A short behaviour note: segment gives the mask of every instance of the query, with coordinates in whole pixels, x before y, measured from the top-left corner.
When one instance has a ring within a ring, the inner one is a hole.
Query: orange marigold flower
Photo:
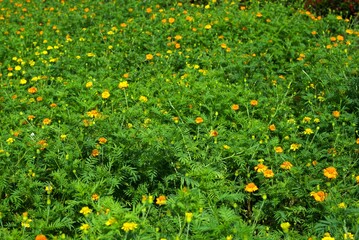
[[[173,23],[175,22],[175,18],[170,18],[169,17],[168,22],[172,24]]]
[[[239,105],[237,104],[233,104],[231,108],[233,108],[231,109],[235,111],[239,110]]]
[[[338,174],[336,168],[332,167],[327,167],[329,168],[325,168],[323,171],[325,176],[330,179],[334,179],[337,178]]]
[[[107,139],[103,137],[100,137],[98,140],[99,143],[101,144],[105,144],[107,141]]]
[[[245,191],[249,192],[251,192],[249,193],[254,192],[258,190],[258,188],[254,183],[250,183],[245,186]]]
[[[151,54],[146,54],[146,60],[152,60],[153,59],[153,55]]]
[[[34,115],[30,115],[26,118],[31,121],[32,120],[36,117]]]
[[[263,174],[266,178],[270,178],[274,177],[274,172],[270,169],[268,169],[264,171]]]
[[[218,136],[218,132],[215,130],[211,130],[210,132],[210,136],[213,137],[217,137]]]
[[[340,114],[340,112],[338,111],[333,111],[332,113],[333,117],[338,118],[339,118]]]
[[[92,193],[91,199],[94,201],[98,201],[99,199],[99,195],[95,193],[93,195]]]
[[[270,132],[271,131],[275,131],[276,130],[276,126],[273,124],[272,123],[269,127]]]
[[[202,121],[204,121],[202,117],[197,117],[195,120],[196,123],[199,124],[204,122]]]
[[[359,138],[356,139],[356,144],[359,144]]]
[[[97,149],[93,149],[91,153],[91,156],[96,157],[99,155],[99,150]]]
[[[28,90],[29,93],[32,94],[36,93],[38,91],[36,87],[30,87]]]
[[[283,169],[290,170],[291,169],[293,165],[288,161],[286,161],[284,162],[279,166]]]
[[[255,171],[260,172],[265,172],[263,171],[267,170],[268,167],[265,165],[261,163],[258,164],[258,165],[254,167]]]
[[[36,236],[35,239],[36,240],[47,240],[47,237],[45,235],[41,234],[40,234]]]
[[[45,125],[47,125],[51,124],[51,119],[47,118],[46,117],[43,121],[44,126]]]
[[[258,105],[258,101],[256,100],[251,100],[250,103],[251,106],[257,106]]]
[[[283,153],[283,151],[284,151],[282,147],[278,146],[279,147],[275,147],[274,149],[276,153]]]
[[[159,205],[165,205],[167,200],[166,197],[167,196],[161,195],[157,198],[156,199],[156,204]]]
[[[95,110],[92,110],[88,112],[87,113],[88,116],[93,118],[97,118],[101,115],[100,114],[97,110],[93,109]]]
[[[312,198],[316,199],[314,200],[320,202],[324,201],[327,195],[326,193],[322,191],[317,191],[319,192],[311,192],[310,195],[314,197]]]
[[[51,102],[50,107],[53,108],[57,107],[57,104],[56,103],[52,103]]]

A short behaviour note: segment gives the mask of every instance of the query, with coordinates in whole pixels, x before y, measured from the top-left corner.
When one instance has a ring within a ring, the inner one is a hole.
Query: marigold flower
[[[278,146],[276,147],[274,148],[276,149],[274,149],[276,153],[283,153],[283,151],[284,151],[282,147]]]
[[[310,128],[306,128],[303,133],[306,135],[309,135],[314,133],[312,129]]]
[[[106,221],[105,225],[107,226],[111,226],[113,224],[117,222],[117,220],[115,218],[111,217],[110,219]]]
[[[91,153],[91,156],[96,157],[99,155],[99,150],[97,149],[93,149]]]
[[[291,169],[293,165],[288,161],[286,161],[284,162],[279,166],[283,169],[290,170]]]
[[[327,195],[326,193],[322,191],[317,191],[319,192],[311,192],[310,195],[314,197],[312,198],[316,199],[314,200],[320,202],[324,201]]]
[[[258,105],[258,101],[256,100],[251,100],[250,103],[251,106],[257,106]]]
[[[339,208],[343,209],[347,207],[345,203],[343,202],[342,202],[338,204],[338,208]]]
[[[204,121],[202,117],[197,117],[195,120],[196,123],[199,124],[204,122],[202,121]]]
[[[210,132],[210,136],[213,137],[217,137],[218,136],[218,132],[215,130],[211,130]]]
[[[340,117],[340,112],[338,111],[333,111],[332,113],[333,117],[338,118]]]
[[[91,88],[93,86],[93,82],[89,81],[91,82],[87,82],[85,86],[87,87],[85,88]]]
[[[32,94],[36,93],[38,91],[36,87],[30,87],[28,90],[29,93]]]
[[[193,217],[193,213],[191,212],[186,212],[185,215],[186,222],[189,223],[191,222]]]
[[[87,232],[88,229],[90,229],[90,225],[86,223],[85,223],[81,225],[80,230],[85,231],[83,232]]]
[[[304,117],[302,121],[305,123],[309,123],[311,120],[311,118],[309,117]]]
[[[281,229],[282,227],[283,232],[288,233],[289,229],[291,225],[289,222],[284,222],[280,224]]]
[[[268,169],[264,171],[263,172],[264,177],[269,178],[275,177],[274,176],[274,172],[270,169]]]
[[[107,143],[107,139],[103,137],[100,137],[98,140],[98,141],[100,144],[104,144]]]
[[[153,59],[153,55],[151,54],[146,54],[146,60],[152,60]]]
[[[127,88],[128,88],[129,85],[127,81],[123,81],[119,83],[118,88],[122,89],[123,90]]]
[[[251,192],[249,193],[254,192],[258,190],[258,188],[254,183],[250,183],[245,186],[245,191],[249,192]]]
[[[226,150],[230,149],[230,146],[226,145],[223,145],[223,148]]]
[[[96,110],[95,109],[88,112],[87,113],[88,116],[93,118],[97,118],[100,117],[100,113]]]
[[[120,228],[126,232],[132,231],[136,229],[138,226],[139,225],[133,222],[125,222],[122,227],[123,228]]]
[[[45,235],[41,234],[40,234],[36,236],[35,239],[36,240],[47,240],[47,237]]]
[[[301,145],[296,143],[292,143],[294,144],[291,144],[290,149],[291,150],[295,151],[298,150]]]
[[[258,164],[258,165],[254,167],[254,170],[258,172],[265,172],[263,171],[267,170],[268,167],[265,165],[261,163]]]
[[[94,201],[98,201],[99,199],[99,195],[97,193],[93,193],[95,194],[92,194],[91,199]]]
[[[101,97],[104,99],[106,99],[110,97],[110,94],[108,90],[104,90],[106,91],[102,92]]]
[[[321,239],[324,240],[335,240],[335,238],[331,237],[330,233],[325,233],[323,238]]]
[[[336,172],[336,168],[332,167],[327,167],[329,168],[325,168],[323,171],[325,176],[330,179],[335,179],[338,175],[337,170]]]
[[[140,102],[146,103],[148,100],[149,99],[145,96],[140,96],[139,99]]]
[[[348,239],[353,240],[354,239],[354,235],[352,233],[348,232],[349,233],[344,233],[344,239]]]
[[[355,177],[357,183],[359,184],[359,175]]]
[[[80,211],[80,213],[81,213],[85,216],[86,216],[91,213],[92,213],[92,210],[88,207],[87,206],[83,207]]]
[[[269,127],[270,132],[271,131],[275,131],[276,130],[276,126],[273,124],[272,123]]]
[[[359,138],[356,139],[356,144],[359,144]]]
[[[43,121],[44,126],[45,125],[47,125],[51,124],[52,120],[48,118],[45,118]]]
[[[167,200],[166,201],[166,196],[162,195],[161,195],[157,198],[156,199],[156,204],[159,205],[165,205]]]
[[[207,24],[207,26],[206,24],[204,28],[207,30],[211,29],[213,27],[209,24]]]
[[[239,110],[239,105],[237,104],[233,104],[231,107],[231,109],[235,111]]]

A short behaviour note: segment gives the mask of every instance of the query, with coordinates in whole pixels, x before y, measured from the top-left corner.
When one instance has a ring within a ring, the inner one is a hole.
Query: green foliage
[[[0,17],[3,46],[0,50],[0,105],[2,133],[0,137],[0,239],[35,239],[43,234],[49,239],[306,239],[319,239],[329,234],[337,239],[358,236],[359,158],[358,40],[359,30],[353,23],[330,13],[324,17],[316,16],[285,1],[186,1],[182,3],[170,1],[77,1],[3,2]]]

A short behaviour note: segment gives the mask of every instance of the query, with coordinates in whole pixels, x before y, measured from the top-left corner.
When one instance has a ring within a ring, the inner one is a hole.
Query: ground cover
[[[1,114],[0,157],[0,239],[227,239],[353,239],[359,236],[359,135],[358,128],[359,30],[354,22],[337,15],[317,16],[307,11],[278,3],[226,1],[211,1],[206,5],[166,1],[0,1],[0,26],[2,46],[0,50],[0,110]]]

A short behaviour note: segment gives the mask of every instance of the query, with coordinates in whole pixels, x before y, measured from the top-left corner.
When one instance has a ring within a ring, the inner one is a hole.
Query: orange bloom
[[[283,153],[283,148],[279,146],[278,147],[274,147],[276,148],[274,149],[276,153]]]
[[[99,150],[97,149],[93,149],[91,155],[91,156],[96,157],[99,155]]]
[[[51,119],[47,118],[46,117],[43,121],[44,126],[45,125],[47,125],[51,124]]]
[[[329,167],[323,170],[325,176],[330,179],[334,179],[338,176],[338,172],[337,174],[336,168],[333,167]]]
[[[100,137],[98,140],[100,144],[105,144],[107,141],[107,139],[103,137]]]
[[[217,137],[218,136],[218,132],[215,130],[211,130],[210,132],[210,136],[213,137]]]
[[[332,114],[335,118],[339,118],[340,114],[340,112],[338,111],[333,111]]]
[[[36,93],[37,92],[37,88],[35,87],[30,87],[28,90],[29,93],[32,94]]]
[[[152,60],[153,59],[153,55],[151,54],[147,54],[146,56],[146,60]]]
[[[320,202],[324,201],[327,195],[326,193],[322,191],[317,191],[319,192],[311,192],[310,195],[314,197],[312,198],[316,199],[314,200]]]
[[[231,109],[235,111],[239,110],[239,105],[237,104],[233,104],[231,108],[233,108]]]
[[[175,22],[175,19],[174,18],[169,18],[168,20],[170,24],[171,22],[171,24]]]
[[[270,178],[274,177],[274,174],[272,170],[270,169],[268,169],[263,172],[263,173],[266,178]]]
[[[99,195],[95,193],[93,195],[92,193],[91,199],[94,201],[98,201],[99,199]]]
[[[47,240],[47,237],[45,235],[41,234],[40,234],[36,236],[35,239],[36,240]]]
[[[162,195],[161,195],[157,198],[156,199],[156,204],[159,205],[165,205],[167,200],[166,201],[166,196]]]
[[[286,161],[284,162],[279,166],[283,169],[290,170],[291,169],[293,165],[288,161]]]
[[[359,144],[359,138],[356,139],[356,144]]]
[[[97,118],[101,115],[100,114],[97,110],[92,110],[88,112],[87,111],[87,115],[90,117],[95,118]]]
[[[258,105],[258,101],[256,100],[251,100],[250,103],[251,106],[257,106]]]
[[[198,124],[203,123],[204,120],[202,119],[204,118],[198,117],[195,119],[195,122]]]
[[[254,167],[255,171],[260,172],[265,172],[263,171],[267,170],[267,166],[261,163],[258,164],[258,165]]]
[[[273,124],[272,123],[269,127],[270,132],[271,131],[275,131],[276,130],[276,126]]]
[[[245,191],[249,192],[251,192],[249,193],[254,192],[258,190],[258,188],[254,183],[250,183],[245,186]]]
[[[29,121],[30,119],[30,121],[34,119],[36,117],[34,115],[30,115],[26,118],[28,118]]]

